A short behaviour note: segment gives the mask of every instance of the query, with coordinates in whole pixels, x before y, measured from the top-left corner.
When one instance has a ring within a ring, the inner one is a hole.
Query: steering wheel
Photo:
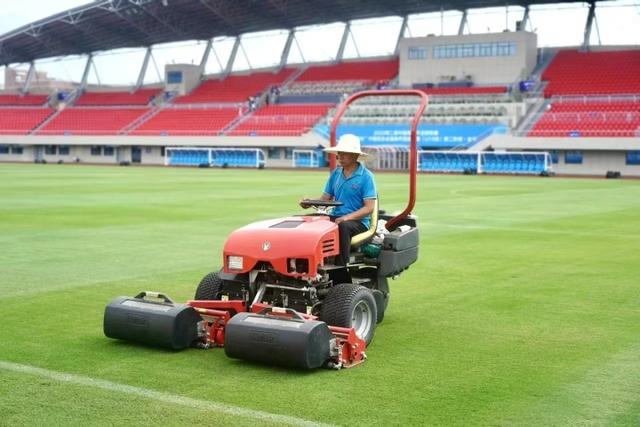
[[[343,205],[343,203],[338,201],[329,201],[318,199],[304,199],[300,202],[302,207],[310,207],[314,209],[318,215],[330,215],[334,208]]]
[[[318,199],[303,199],[301,203],[310,207],[315,207],[313,208],[322,207],[336,207],[341,206],[344,204],[342,202],[336,201],[329,201]]]

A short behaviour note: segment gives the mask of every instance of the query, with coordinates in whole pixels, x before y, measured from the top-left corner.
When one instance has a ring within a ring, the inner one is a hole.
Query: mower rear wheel
[[[337,285],[330,289],[322,304],[320,319],[331,326],[354,328],[357,334],[360,338],[364,339],[367,345],[372,341],[374,334],[377,321],[377,312],[375,299],[371,291],[363,286],[348,283]]]
[[[203,277],[203,278],[200,282],[195,293],[194,300],[216,300],[220,299],[219,295],[223,284],[223,280],[219,277],[218,272],[212,272]]]

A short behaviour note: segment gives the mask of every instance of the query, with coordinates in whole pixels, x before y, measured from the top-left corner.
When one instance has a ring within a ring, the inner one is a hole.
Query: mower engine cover
[[[242,312],[234,316],[226,325],[224,349],[228,357],[287,367],[305,369],[315,369],[323,366],[331,357],[331,342],[334,337],[326,323],[321,321],[298,318],[291,318]]]
[[[165,296],[163,302],[144,299],[147,295],[159,295],[155,293],[142,292],[136,297],[117,297],[105,307],[103,327],[106,337],[129,341],[176,350],[180,350],[191,346],[198,338],[198,323],[203,320],[193,307],[185,304],[176,304]]]
[[[236,230],[230,234],[225,243],[223,251],[224,272],[228,274],[237,274],[246,273],[252,270],[258,262],[267,262],[280,274],[291,277],[314,277],[318,274],[317,267],[324,264],[324,258],[337,255],[339,251],[338,226],[325,216],[292,216],[253,223]]]

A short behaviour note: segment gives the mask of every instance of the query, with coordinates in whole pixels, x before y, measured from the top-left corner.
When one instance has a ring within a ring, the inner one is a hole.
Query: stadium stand
[[[254,113],[227,134],[232,135],[289,136],[301,135],[309,130],[325,115],[332,104],[287,104],[285,105],[271,105],[263,107]]]
[[[511,125],[517,121],[518,114],[513,97],[501,92],[496,94],[486,93],[461,97],[456,95],[432,95],[429,99],[430,104],[422,119],[422,123],[439,124],[498,124]],[[364,125],[379,124],[408,123],[416,107],[416,98],[398,97],[391,96],[384,99],[376,98],[371,98],[360,100],[350,108],[345,115],[344,124],[360,124]],[[330,119],[333,115],[336,109],[332,109],[329,114]],[[329,118],[326,123],[330,122]]]
[[[50,116],[54,110],[48,108],[28,107],[20,107],[12,108],[2,107],[0,110],[0,134],[9,135],[24,135],[28,134]]]
[[[549,110],[544,113],[527,135],[540,137],[544,136],[575,137],[585,136],[600,137],[606,136],[613,137],[634,137],[640,126],[640,102],[619,102],[613,101],[609,104],[587,101],[581,104],[569,102],[554,102]]]
[[[75,104],[79,106],[98,105],[147,105],[156,96],[160,93],[160,89],[140,89],[134,92],[124,92],[120,91],[116,92],[86,92],[82,94]]]
[[[210,79],[205,81],[189,94],[176,98],[174,102],[177,104],[191,104],[204,103],[227,102],[245,102],[249,96],[254,96],[267,90],[272,86],[281,84],[291,76],[295,70],[292,68],[287,68],[276,73],[268,72],[263,72],[253,73],[249,75],[235,75],[229,76],[223,79]]]
[[[83,107],[69,107],[63,110],[41,129],[35,133],[45,135],[112,135],[118,133],[129,124],[141,116],[149,112],[148,108],[141,107],[117,108]]]
[[[48,99],[48,95],[28,95],[6,94],[0,94],[0,105],[7,106],[23,106],[27,105],[32,106],[42,106],[46,103]]]
[[[394,78],[398,73],[399,62],[397,58],[391,60],[375,61],[344,62],[337,64],[312,66],[305,70],[296,80],[298,82],[340,81],[361,81],[371,83],[379,81],[388,81]]]
[[[542,75],[542,79],[549,81],[545,89],[545,96],[550,98],[544,112],[537,115],[537,120],[528,133],[530,137],[635,137],[640,127],[640,50],[584,52],[571,49],[560,51]]]
[[[191,108],[176,106],[163,108],[156,114],[129,133],[136,135],[217,135],[234,120],[238,118],[240,112],[238,107],[222,107],[218,108],[212,107]]]
[[[584,52],[576,50],[563,50],[558,53],[542,75],[542,79],[549,82],[545,90],[545,96],[549,97],[561,95],[603,95],[640,93],[640,50]]]

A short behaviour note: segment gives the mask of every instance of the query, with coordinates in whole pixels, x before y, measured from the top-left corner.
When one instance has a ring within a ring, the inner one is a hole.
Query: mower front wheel
[[[363,286],[348,283],[337,285],[330,289],[322,304],[320,319],[331,326],[354,328],[358,336],[364,340],[368,344],[372,341],[374,334],[377,321],[377,312],[375,299],[371,291]]]
[[[200,282],[195,293],[194,300],[218,300],[221,289],[222,291],[223,280],[219,277],[218,272],[212,272],[203,277],[203,278]]]

